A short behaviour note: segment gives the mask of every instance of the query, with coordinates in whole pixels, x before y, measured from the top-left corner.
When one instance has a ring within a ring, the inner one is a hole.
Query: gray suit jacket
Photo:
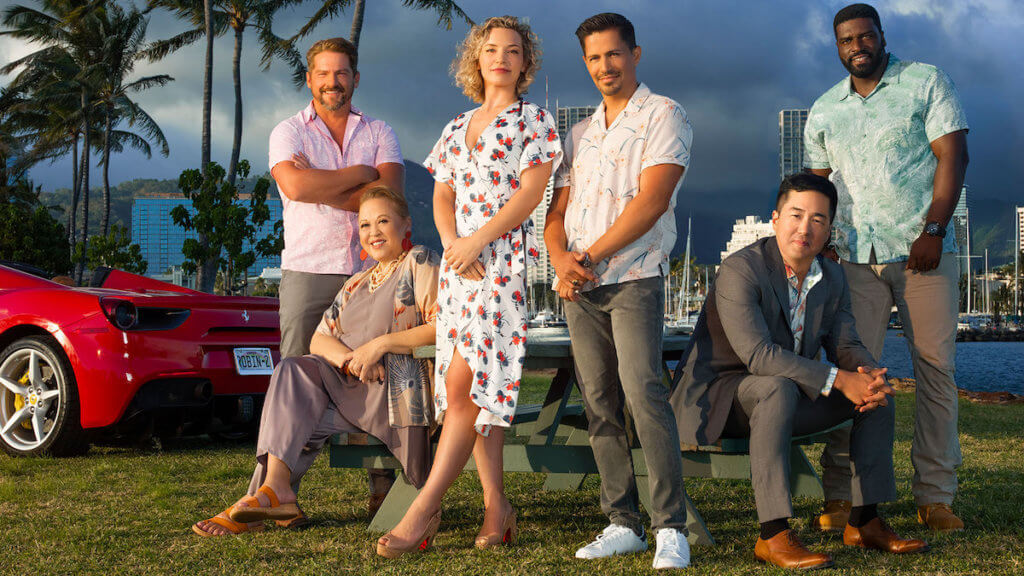
[[[824,277],[808,292],[802,349],[794,353],[789,308],[789,287],[781,254],[775,236],[755,242],[727,258],[723,263],[709,292],[690,341],[675,372],[671,402],[676,415],[681,443],[702,445],[718,441],[730,411],[740,379],[745,375],[778,376],[792,379],[809,398],[816,399],[827,380],[831,367],[816,359],[820,349],[824,350],[829,361],[840,368],[853,371],[860,365],[876,367],[876,363],[857,335],[851,310],[849,289],[841,265],[818,256]]]

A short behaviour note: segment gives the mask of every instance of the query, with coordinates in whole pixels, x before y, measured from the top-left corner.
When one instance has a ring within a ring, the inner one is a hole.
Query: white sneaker
[[[575,557],[581,559],[593,559],[609,557],[614,555],[643,552],[647,550],[647,544],[645,536],[639,536],[630,528],[610,523],[594,541],[576,551]]]
[[[658,531],[656,537],[657,546],[653,562],[653,569],[659,569],[686,568],[690,563],[690,551],[688,542],[681,532],[673,528],[663,528]]]

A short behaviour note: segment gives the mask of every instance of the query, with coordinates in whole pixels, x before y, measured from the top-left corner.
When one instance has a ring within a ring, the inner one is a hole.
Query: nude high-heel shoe
[[[376,553],[381,556],[387,558],[397,558],[405,554],[417,551],[424,552],[430,548],[438,530],[440,525],[440,509],[431,516],[431,517],[421,535],[409,544],[403,545],[394,542],[394,535],[389,531],[377,541],[376,549]]]
[[[517,516],[513,508],[503,519],[501,531],[497,533],[493,533],[477,537],[475,541],[475,547],[482,550],[487,549],[494,548],[498,546],[517,543],[518,537]]]

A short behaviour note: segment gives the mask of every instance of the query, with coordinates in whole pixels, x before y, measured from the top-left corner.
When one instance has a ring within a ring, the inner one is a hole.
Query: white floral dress
[[[538,255],[532,219],[528,219],[485,247],[480,256],[486,270],[482,281],[470,281],[456,274],[446,262],[442,264],[438,288],[435,401],[437,418],[440,423],[447,407],[446,374],[456,350],[466,360],[474,376],[470,397],[481,409],[475,424],[477,432],[486,436],[492,426],[510,427],[514,416],[526,349],[526,266],[534,263]],[[456,232],[459,237],[469,236],[489,221],[520,188],[520,175],[524,169],[551,161],[553,173],[562,157],[560,142],[553,119],[544,108],[520,100],[499,113],[481,133],[471,150],[466,146],[466,129],[475,109],[459,115],[449,123],[424,164],[436,180],[447,184],[455,192]]]

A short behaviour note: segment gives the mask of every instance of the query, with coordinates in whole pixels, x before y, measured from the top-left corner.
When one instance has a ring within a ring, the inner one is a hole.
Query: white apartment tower
[[[770,222],[763,221],[757,216],[749,215],[742,219],[736,220],[733,229],[732,235],[727,245],[725,250],[720,253],[722,261],[730,255],[739,250],[762,238],[773,236],[774,232]]]

